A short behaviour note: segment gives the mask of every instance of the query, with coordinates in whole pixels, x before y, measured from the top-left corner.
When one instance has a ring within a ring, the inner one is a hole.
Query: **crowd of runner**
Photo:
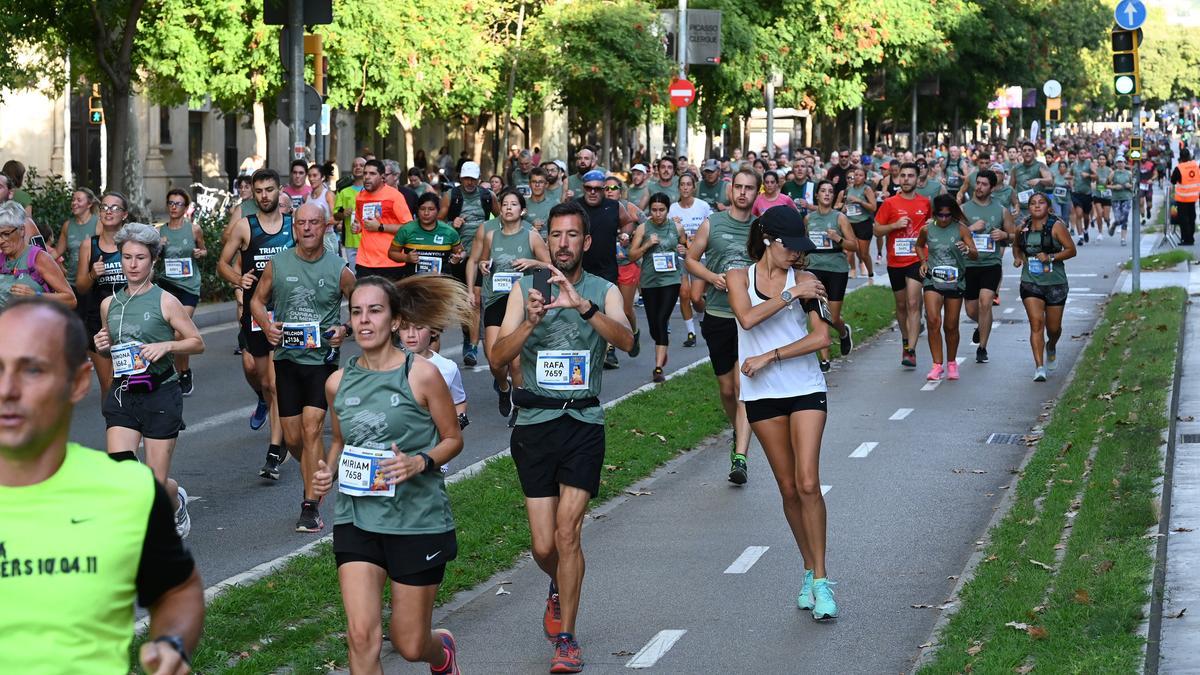
[[[444,467],[462,451],[469,410],[458,365],[439,353],[448,330],[462,331],[462,364],[475,367],[482,353],[493,378],[498,410],[512,428],[511,450],[526,502],[534,559],[549,579],[542,629],[553,648],[550,672],[579,672],[584,659],[574,630],[585,567],[579,529],[604,467],[603,371],[621,366],[617,352],[639,355],[643,327],[655,345],[651,382],[664,382],[673,315],[679,307],[687,348],[703,337],[733,434],[728,481],[747,484],[751,432],[759,440],[777,482],[805,570],[796,604],[819,621],[838,617],[825,562],[825,509],[818,472],[832,344],[845,356],[854,348],[853,328],[841,317],[850,277],[885,277],[894,294],[903,368],[918,367],[918,336],[926,330],[931,361],[926,380],[957,379],[961,312],[975,323],[976,362],[985,363],[1005,261],[1020,269],[1019,297],[1029,318],[1035,382],[1054,372],[1068,286],[1065,262],[1108,237],[1126,245],[1132,210],[1149,218],[1155,192],[1174,187],[1173,215],[1185,246],[1192,242],[1200,173],[1187,148],[1165,137],[1149,137],[1145,158],[1129,160],[1127,135],[1106,132],[1044,141],[907,151],[835,152],[825,161],[814,149],[706,159],[664,156],[617,174],[599,166],[595,147],[579,148],[573,168],[515,148],[502,173],[483,181],[479,165],[410,168],[363,153],[338,184],[336,167],[295,160],[285,176],[261,166],[234,181],[238,193],[216,250],[209,251],[187,190],[166,193],[167,219],[156,226],[129,221],[130,205],[122,194],[74,190],[70,218],[52,233],[12,196],[20,177],[0,177],[0,305],[65,328],[65,348],[78,321],[81,372],[84,350],[101,387],[108,455],[136,462],[141,449],[181,539],[190,531],[186,489],[171,476],[171,460],[183,423],[184,399],[199,387],[188,361],[207,347],[191,317],[201,299],[203,257],[215,255],[217,275],[237,293],[241,366],[257,404],[249,427],[270,426],[261,479],[276,482],[288,457],[296,458],[304,489],[295,531],[321,532],[323,499],[335,490],[333,542],[347,619],[351,671],[371,672],[379,665],[383,587],[391,579],[391,645],[408,660],[428,662],[433,673],[458,672],[450,631],[429,629],[433,600],[458,543]],[[343,360],[345,342],[356,341],[362,355]],[[185,657],[191,640],[166,641]],[[64,311],[42,312],[49,301]]]

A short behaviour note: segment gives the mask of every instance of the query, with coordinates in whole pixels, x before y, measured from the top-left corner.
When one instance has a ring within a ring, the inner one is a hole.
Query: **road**
[[[974,364],[969,322],[963,321],[962,380],[929,386],[922,379],[930,360],[923,341],[916,372],[898,367],[898,334],[893,331],[836,366],[830,377],[830,416],[823,442],[822,477],[829,513],[829,567],[842,613],[837,623],[818,624],[794,606],[800,579],[800,560],[780,510],[778,493],[759,447],[752,448],[749,485],[737,489],[726,483],[727,445],[719,441],[659,472],[643,491],[588,522],[583,535],[588,570],[578,631],[589,673],[617,673],[637,665],[668,673],[725,672],[900,672],[909,669],[938,618],[939,609],[911,607],[946,602],[969,557],[976,551],[1028,448],[1021,444],[987,442],[995,434],[1026,434],[1062,388],[1117,277],[1116,267],[1130,250],[1108,239],[1083,247],[1080,258],[1067,264],[1072,288],[1059,353],[1060,367],[1046,384],[1034,383],[1025,314],[1017,303],[1017,271],[1007,267],[987,364]],[[464,672],[544,673],[552,652],[539,625],[547,586],[545,576],[529,561],[504,576],[509,594],[496,595],[494,586],[439,611],[435,618],[457,636]],[[419,672],[389,652],[385,664],[388,672]]]

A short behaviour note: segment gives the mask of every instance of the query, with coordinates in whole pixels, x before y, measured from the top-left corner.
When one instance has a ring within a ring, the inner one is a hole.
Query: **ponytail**
[[[374,286],[383,290],[388,299],[393,318],[398,318],[405,323],[432,327],[443,330],[447,327],[478,320],[465,285],[451,277],[440,275],[415,275],[395,283],[380,276],[369,276],[357,281],[355,289],[367,286]]]

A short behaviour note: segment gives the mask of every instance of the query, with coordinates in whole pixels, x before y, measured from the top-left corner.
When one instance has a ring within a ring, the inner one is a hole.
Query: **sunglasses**
[[[605,186],[604,189],[607,192],[619,192],[621,188],[618,186]]]
[[[940,212],[935,214],[935,217],[940,219],[953,217],[953,214],[949,212]]]
[[[166,204],[170,207],[174,207],[178,208],[183,207],[187,204],[181,200],[169,200]]]
[[[586,185],[582,188],[586,192],[598,192],[604,189],[602,186],[591,186]]]
[[[111,212],[124,211],[125,209],[120,205],[110,204],[100,205],[100,210],[106,212]]]

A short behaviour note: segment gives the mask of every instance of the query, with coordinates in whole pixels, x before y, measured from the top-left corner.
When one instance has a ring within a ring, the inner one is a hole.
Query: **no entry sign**
[[[694,85],[688,80],[684,79],[677,79],[670,84],[669,89],[669,96],[671,104],[678,108],[688,107],[695,100],[696,92]]]

